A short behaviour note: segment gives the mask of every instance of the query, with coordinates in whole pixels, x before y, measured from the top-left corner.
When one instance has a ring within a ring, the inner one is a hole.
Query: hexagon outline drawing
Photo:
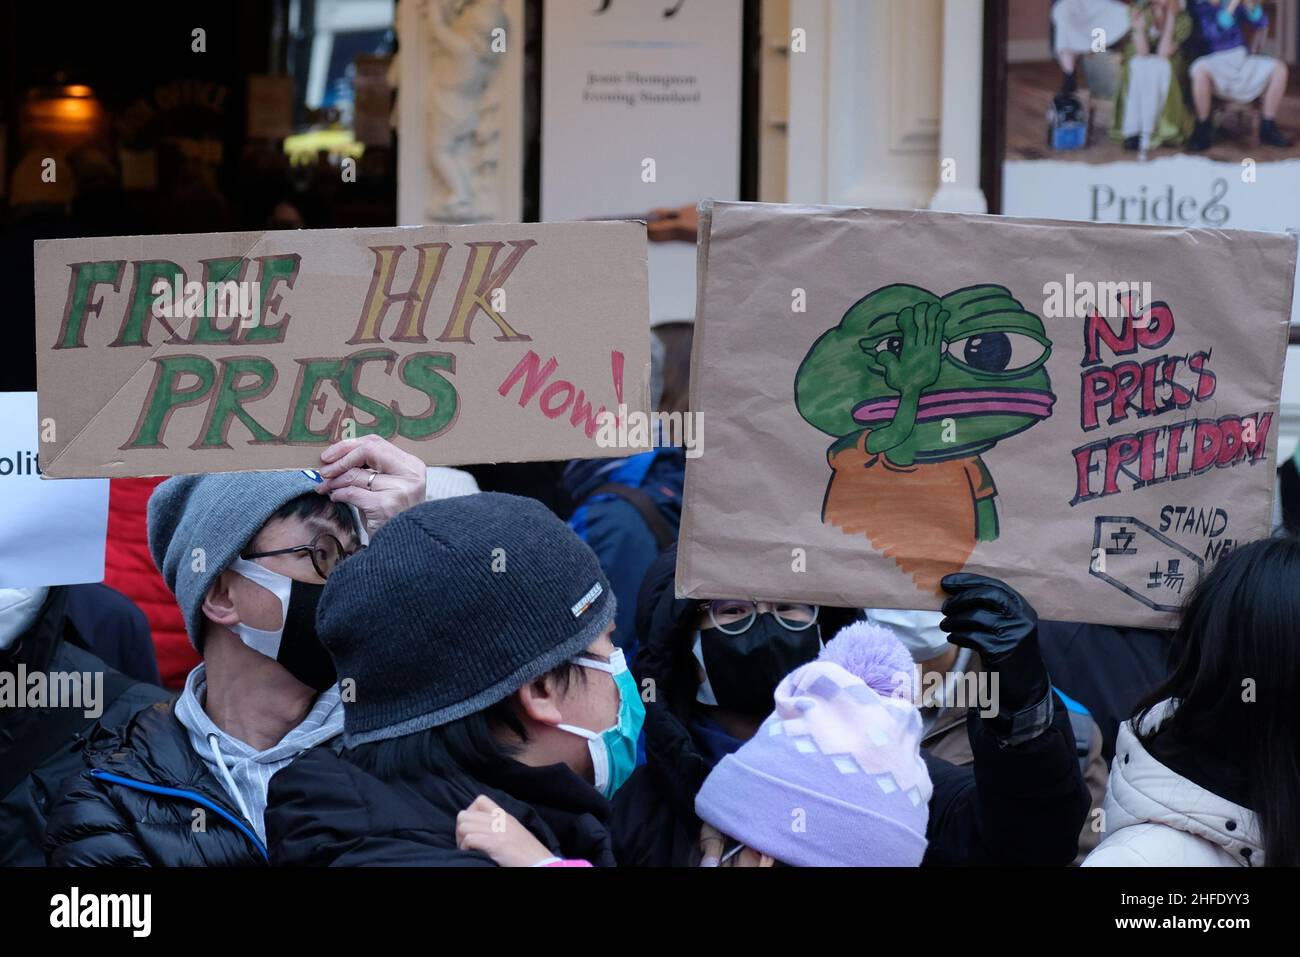
[[[1135,526],[1170,548],[1180,553],[1196,565],[1198,569],[1198,577],[1204,569],[1204,560],[1184,547],[1133,516],[1122,516],[1105,515],[1094,518],[1094,535],[1091,556],[1095,556],[1101,545],[1101,534],[1103,525],[1110,523]],[[1098,571],[1094,561],[1089,561],[1089,574],[1104,581],[1155,611],[1178,612],[1181,606],[1159,603],[1135,590],[1130,586],[1116,579],[1104,571]]]

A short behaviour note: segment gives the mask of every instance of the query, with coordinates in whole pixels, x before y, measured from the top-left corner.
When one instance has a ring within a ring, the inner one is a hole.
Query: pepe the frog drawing
[[[850,307],[837,326],[821,335],[801,362],[795,381],[795,402],[803,419],[836,439],[826,453],[832,473],[823,501],[822,520],[848,533],[867,535],[874,548],[894,559],[922,591],[939,593],[939,579],[964,567],[977,542],[997,539],[999,530],[994,480],[980,456],[999,442],[1050,416],[1054,398],[1045,364],[1052,348],[1042,323],[1001,285],[974,285],[941,296],[914,285],[894,284],[873,291]]]

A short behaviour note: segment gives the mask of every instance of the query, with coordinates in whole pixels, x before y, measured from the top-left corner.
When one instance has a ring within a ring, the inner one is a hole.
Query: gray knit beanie
[[[190,642],[201,654],[202,602],[213,582],[238,556],[279,508],[302,495],[314,492],[318,485],[304,471],[227,473],[174,476],[156,487],[149,498],[147,519],[149,546],[155,564],[180,605]]]
[[[388,523],[363,551],[341,563],[328,580],[317,610],[317,632],[333,658],[341,682],[355,681],[354,694],[345,695],[345,741],[349,746],[396,737],[443,724],[485,709],[574,656],[594,642],[614,618],[615,598],[593,552],[551,511],[535,500],[493,492],[417,504]]]

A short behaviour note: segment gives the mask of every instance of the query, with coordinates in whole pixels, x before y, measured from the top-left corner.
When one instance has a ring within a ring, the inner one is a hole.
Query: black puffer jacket
[[[81,749],[97,720],[108,727],[122,724],[138,711],[170,696],[164,689],[128,678],[108,667],[84,647],[90,639],[78,631],[67,613],[67,589],[52,587],[35,621],[0,657],[0,671],[15,674],[22,664],[28,673],[103,673],[101,715],[87,718],[84,709],[0,708],[0,866],[45,866],[43,843],[47,818],[65,779],[83,769]]]
[[[271,779],[266,824],[272,863],[278,866],[424,866],[453,867],[496,866],[485,854],[457,849],[455,833],[457,815],[483,793],[518,820],[557,857],[584,860],[595,866],[613,866],[614,860],[608,826],[609,804],[597,791],[562,764],[533,768],[512,761],[492,775],[474,776],[459,770],[437,775],[409,769],[404,777],[382,781],[328,746],[310,751]]]
[[[225,790],[190,746],[186,729],[175,717],[170,700],[142,710],[120,729],[97,728],[85,753],[86,769],[69,780],[48,821],[46,849],[50,864],[58,866],[259,866],[267,864],[266,848],[228,799]]]
[[[973,713],[967,720],[975,764],[960,768],[922,751],[933,785],[927,836],[929,843],[923,865],[981,864],[1068,865],[1076,853],[1078,835],[1090,805],[1066,709],[1058,699],[1051,730],[1017,747],[1004,748]],[[657,701],[647,704],[646,761],[615,795],[612,823],[616,855],[621,866],[680,866],[692,864],[701,824],[694,811],[694,798],[711,767],[688,728],[698,681],[690,648],[695,602],[673,597],[673,578],[676,555],[674,549],[665,552],[649,569],[638,600],[637,619],[641,647],[635,668],[639,686],[653,679]],[[833,638],[834,626],[823,629],[824,638]]]

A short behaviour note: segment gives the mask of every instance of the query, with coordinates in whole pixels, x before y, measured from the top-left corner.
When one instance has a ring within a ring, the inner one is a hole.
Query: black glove
[[[999,580],[975,574],[958,573],[945,576],[940,583],[950,596],[941,608],[944,616],[939,628],[949,634],[951,643],[979,652],[986,671],[998,673],[997,716],[987,719],[1003,745],[1015,745],[1031,739],[1047,729],[1053,718],[1050,679],[1038,647],[1038,620],[1034,609],[1018,592]]]

